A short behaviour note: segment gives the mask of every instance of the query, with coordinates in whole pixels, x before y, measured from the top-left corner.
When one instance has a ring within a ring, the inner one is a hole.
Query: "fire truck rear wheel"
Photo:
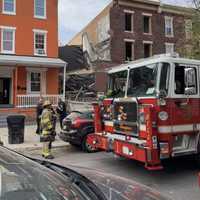
[[[92,147],[89,143],[88,145],[87,139],[87,135],[83,138],[82,145],[82,150],[88,153],[98,152],[97,151],[97,149]]]

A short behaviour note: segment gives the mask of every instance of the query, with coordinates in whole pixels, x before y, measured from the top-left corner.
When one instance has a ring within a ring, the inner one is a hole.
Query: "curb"
[[[33,143],[35,144],[30,144],[26,146],[24,144],[12,145],[6,145],[4,146],[10,149],[18,152],[33,151],[41,150],[42,148],[42,143]],[[56,143],[55,141],[55,145],[53,142],[52,147],[52,149],[65,148],[71,146],[69,145],[71,144],[62,142],[58,142]]]

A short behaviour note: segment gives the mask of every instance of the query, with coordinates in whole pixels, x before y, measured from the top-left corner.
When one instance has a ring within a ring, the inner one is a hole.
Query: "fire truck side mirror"
[[[185,73],[185,95],[192,95],[196,94],[197,90],[197,87],[196,74],[195,68],[186,68],[184,69]]]

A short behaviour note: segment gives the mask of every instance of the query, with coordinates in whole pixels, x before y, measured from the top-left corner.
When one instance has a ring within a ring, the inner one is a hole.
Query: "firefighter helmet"
[[[46,100],[43,105],[43,107],[50,106],[52,105],[50,101],[48,100]]]

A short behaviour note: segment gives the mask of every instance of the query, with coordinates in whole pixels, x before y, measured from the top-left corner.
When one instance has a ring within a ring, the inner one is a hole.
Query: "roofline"
[[[59,68],[67,66],[67,62],[64,61],[58,58],[39,57],[24,56],[8,55],[0,55],[0,66],[16,66],[20,65],[23,66],[23,65],[27,67],[46,67],[46,68],[50,67]]]
[[[144,59],[141,59],[124,64],[120,65],[114,67],[109,70],[108,69],[108,74],[116,73],[122,71],[124,71],[130,69],[135,68],[149,64],[151,64],[161,62],[176,62],[176,61],[180,63],[181,61],[184,64],[190,64],[192,61],[195,65],[199,65],[200,67],[200,60],[189,59],[185,58],[174,57],[167,55],[157,55],[152,57]]]

